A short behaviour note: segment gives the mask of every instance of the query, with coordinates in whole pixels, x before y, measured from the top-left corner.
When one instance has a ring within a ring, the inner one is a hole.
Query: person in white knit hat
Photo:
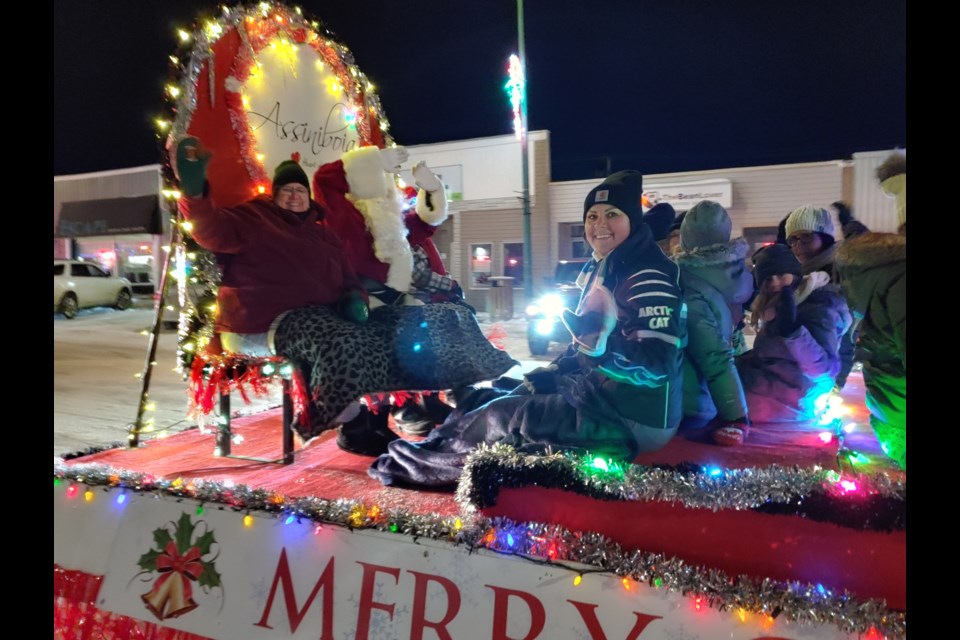
[[[832,282],[836,283],[834,268],[835,255],[839,245],[836,243],[834,222],[831,214],[827,209],[808,204],[793,210],[785,219],[785,232],[787,244],[801,264],[801,274],[805,276],[814,272],[825,272]],[[856,330],[855,324],[839,342],[839,356],[841,365],[835,381],[837,391],[844,387],[854,362],[855,352]]]
[[[832,272],[832,266],[835,249],[835,229],[831,215],[826,209],[807,204],[792,211],[786,219],[785,228],[787,243],[804,268],[804,272],[823,271],[825,266],[831,266],[828,272]]]

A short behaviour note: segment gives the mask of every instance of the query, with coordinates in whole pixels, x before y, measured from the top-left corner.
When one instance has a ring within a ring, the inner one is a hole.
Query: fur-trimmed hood
[[[753,276],[745,267],[745,258],[749,248],[746,240],[741,237],[726,243],[715,244],[688,250],[681,250],[673,256],[681,270],[681,284],[684,289],[702,290],[704,283],[717,290],[728,304],[741,304],[747,301],[753,293]]]
[[[898,234],[890,233],[870,232],[845,241],[838,250],[836,256],[836,266],[844,270],[862,268],[868,268],[906,261],[906,237]]]
[[[835,266],[849,302],[855,310],[862,312],[874,292],[888,290],[895,282],[905,277],[906,263],[906,237],[898,234],[871,232],[856,237],[844,242],[837,252]]]

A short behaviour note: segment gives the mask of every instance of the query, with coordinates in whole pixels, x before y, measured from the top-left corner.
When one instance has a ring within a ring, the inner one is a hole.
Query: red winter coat
[[[193,224],[192,235],[201,246],[217,254],[223,275],[218,294],[218,312],[215,328],[217,332],[260,333],[268,331],[273,320],[285,311],[304,306],[337,304],[349,291],[357,291],[366,299],[366,294],[344,253],[343,245],[324,221],[325,211],[313,200],[305,221],[294,213],[280,208],[269,197],[261,196],[234,207],[216,208],[209,198],[183,196],[179,205],[184,217]]]
[[[315,196],[330,212],[327,222],[342,241],[348,258],[357,274],[382,284],[387,282],[390,265],[380,261],[375,255],[374,241],[363,216],[346,197],[349,188],[342,159],[320,166],[314,177],[313,184]],[[412,210],[403,217],[408,233],[408,240],[411,246],[423,246],[429,256],[432,269],[442,275],[446,275],[446,271],[431,238],[437,229],[423,220]]]

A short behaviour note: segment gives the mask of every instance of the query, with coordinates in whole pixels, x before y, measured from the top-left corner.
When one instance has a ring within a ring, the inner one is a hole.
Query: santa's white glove
[[[379,153],[380,160],[384,170],[389,173],[398,173],[403,163],[407,161],[409,154],[406,148],[402,146],[397,146],[381,149]]]
[[[428,168],[425,161],[419,161],[413,166],[412,171],[413,177],[417,187],[427,192],[434,192],[443,188],[443,185],[439,178]]]

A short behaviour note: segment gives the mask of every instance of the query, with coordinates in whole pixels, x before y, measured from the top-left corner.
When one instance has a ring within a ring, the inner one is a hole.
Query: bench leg
[[[220,418],[217,425],[215,453],[216,456],[230,456],[231,452],[230,397],[229,393],[221,393],[219,402],[220,410]]]
[[[283,405],[283,423],[282,427],[283,449],[283,464],[288,465],[294,463],[294,453],[293,412],[293,404],[290,388],[291,384],[289,380],[283,379],[282,385]]]

